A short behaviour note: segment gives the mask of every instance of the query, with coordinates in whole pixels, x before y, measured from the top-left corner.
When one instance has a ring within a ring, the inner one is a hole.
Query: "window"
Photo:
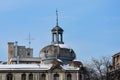
[[[59,80],[59,74],[54,74],[54,80]]]
[[[82,80],[82,75],[80,73],[79,78],[79,80]]]
[[[40,80],[45,80],[46,76],[47,75],[43,74],[41,75],[42,79]]]
[[[7,73],[7,80],[12,80],[13,75],[9,73],[8,75]]]
[[[120,75],[118,75],[118,80],[120,80]]]
[[[33,80],[33,74],[31,74],[33,73],[29,74],[29,80]]]
[[[116,58],[117,60],[116,59],[117,63],[119,59],[119,54]]]
[[[28,51],[27,55],[30,56],[30,53]]]
[[[26,74],[22,74],[22,78],[20,79],[25,80],[26,80]]]
[[[67,80],[72,80],[71,74],[68,74],[67,76]]]

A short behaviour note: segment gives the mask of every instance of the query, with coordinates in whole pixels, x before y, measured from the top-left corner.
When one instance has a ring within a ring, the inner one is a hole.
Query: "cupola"
[[[59,28],[58,21],[58,12],[56,10],[56,26],[51,30],[52,34],[52,44],[64,44],[63,39],[63,31],[64,31],[60,26]]]
[[[71,63],[71,61],[73,61],[76,57],[76,55],[73,49],[64,44],[63,39],[63,32],[64,30],[60,27],[58,25],[58,13],[56,10],[56,26],[51,30],[52,34],[52,40],[51,44],[46,46],[42,49],[41,49],[40,53],[40,57],[41,57],[43,63],[47,64],[51,63],[51,64],[55,61],[60,62],[58,61],[56,60],[60,60],[64,66],[65,63],[65,65]]]

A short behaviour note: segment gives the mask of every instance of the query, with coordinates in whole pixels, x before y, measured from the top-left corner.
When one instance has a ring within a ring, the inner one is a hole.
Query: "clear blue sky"
[[[76,53],[78,61],[79,60],[84,61],[89,60],[93,57],[100,58],[98,57],[105,56],[111,56],[116,53],[120,51],[120,0],[1,0],[0,3],[0,51],[1,57],[0,55],[0,60],[6,61],[7,59],[7,43],[10,42],[18,41],[19,43],[17,44],[28,46],[28,41],[25,40],[28,38],[29,32],[31,33],[31,37],[35,39],[32,42],[31,47],[33,47],[34,51],[34,57],[39,56],[39,51],[45,46],[51,43],[51,29],[55,26],[56,22],[56,14],[55,12],[57,8],[59,12],[59,26],[63,28],[64,30],[64,43],[73,48]]]

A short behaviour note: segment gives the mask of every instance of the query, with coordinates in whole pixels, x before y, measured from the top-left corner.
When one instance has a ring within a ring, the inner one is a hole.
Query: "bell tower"
[[[52,34],[52,42],[50,43],[55,44],[64,44],[63,39],[63,32],[64,30],[60,27],[58,25],[58,11],[56,9],[56,26],[51,30]]]
[[[14,51],[14,43],[13,42],[9,42],[8,45],[8,62],[6,63],[10,64],[10,59],[14,57],[15,56]]]

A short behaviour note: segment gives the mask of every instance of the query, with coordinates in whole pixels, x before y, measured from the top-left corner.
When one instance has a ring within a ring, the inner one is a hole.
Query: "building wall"
[[[17,58],[15,59],[22,58],[33,58],[33,49],[31,48],[27,48],[24,46],[19,46],[15,44],[14,46],[14,42],[8,42],[8,59],[7,63],[10,64],[16,62],[17,62],[17,60],[13,62],[12,63],[12,58]],[[16,48],[17,46],[17,50]],[[27,61],[26,63],[28,63]]]
[[[120,64],[120,53],[118,53],[114,55],[113,58],[113,66],[119,66]]]
[[[67,80],[67,74],[71,74],[72,76],[71,77],[72,79],[70,80],[82,80],[77,78],[80,76],[77,76],[77,73],[32,73],[33,74],[33,80],[42,80],[42,76],[41,78],[42,74],[45,74],[46,76],[45,80],[54,80],[54,75],[57,74],[59,75],[59,80]],[[9,73],[13,75],[12,80],[23,80],[21,79],[22,75],[23,74],[27,75],[26,76],[26,80],[29,80],[29,74],[32,74],[30,73],[11,73]],[[7,80],[7,77],[6,77],[8,73],[0,73],[0,80]]]
[[[113,56],[112,63],[113,63],[108,69],[107,80],[120,80],[120,52],[114,55]]]
[[[8,65],[10,63],[10,59],[14,57],[15,56],[14,53],[14,43],[13,42],[9,42],[8,45]]]
[[[32,58],[33,56],[33,49],[31,48],[27,48],[24,46],[18,46],[18,56],[21,58],[29,58],[27,57]]]

